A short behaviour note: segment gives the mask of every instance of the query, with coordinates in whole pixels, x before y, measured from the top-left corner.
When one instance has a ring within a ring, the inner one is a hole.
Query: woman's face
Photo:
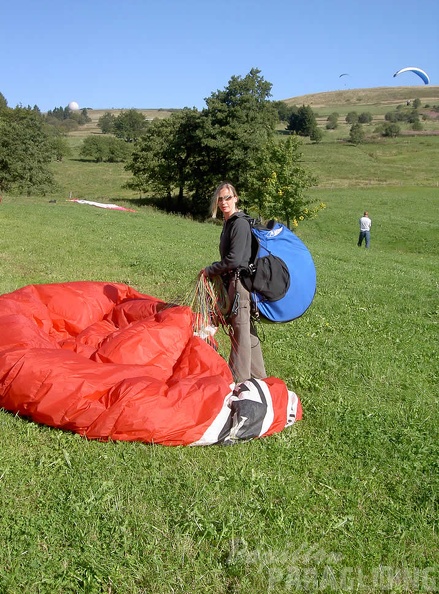
[[[218,205],[223,214],[225,220],[226,220],[237,211],[237,201],[238,199],[229,188],[225,187],[219,191],[218,196]]]

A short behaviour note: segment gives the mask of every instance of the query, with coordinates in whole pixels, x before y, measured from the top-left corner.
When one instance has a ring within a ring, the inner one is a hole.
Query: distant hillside
[[[421,86],[389,87],[383,87],[360,89],[349,89],[316,93],[289,98],[284,100],[288,105],[309,105],[315,110],[319,111],[321,122],[325,123],[325,116],[334,111],[339,111],[341,116],[351,110],[372,111],[375,119],[383,119],[386,112],[399,104],[419,98],[423,105],[439,105],[439,86],[425,85]],[[79,130],[69,133],[69,136],[84,136],[99,133],[98,122],[99,118],[107,112],[117,116],[123,109],[94,109],[88,108],[88,114],[92,121],[83,126]],[[143,113],[147,119],[166,118],[179,109],[166,108],[150,109],[134,108]]]
[[[121,113],[122,109],[97,109],[87,108],[87,114],[91,120],[90,122],[82,126],[77,130],[69,133],[69,136],[80,136],[80,137],[102,132],[98,126],[98,121],[101,116],[108,112],[117,117]],[[144,114],[147,119],[162,119],[170,116],[173,111],[178,111],[171,108],[155,109],[133,108]]]
[[[314,108],[323,107],[352,106],[350,107],[361,105],[391,105],[413,100],[419,98],[423,104],[439,105],[439,86],[423,85],[421,86],[387,87],[382,87],[359,89],[348,89],[310,94],[289,98],[283,100],[289,105],[308,105]]]

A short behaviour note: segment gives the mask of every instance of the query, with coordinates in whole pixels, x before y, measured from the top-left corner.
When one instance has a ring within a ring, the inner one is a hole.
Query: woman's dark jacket
[[[249,223],[250,217],[241,211],[239,211],[234,214],[224,223],[219,246],[221,261],[212,263],[210,266],[206,267],[206,272],[209,277],[217,275],[223,276],[240,268],[247,268],[251,260],[252,242],[251,228]]]

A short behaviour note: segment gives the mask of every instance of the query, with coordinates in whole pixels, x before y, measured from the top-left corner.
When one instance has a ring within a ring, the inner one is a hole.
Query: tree
[[[277,110],[278,118],[279,122],[288,122],[290,117],[292,113],[297,112],[297,106],[288,106],[285,101],[273,101],[273,107]]]
[[[168,204],[172,204],[172,193],[178,192],[177,210],[183,211],[183,197],[187,198],[191,214],[198,217],[207,216],[212,190],[220,181],[229,180],[238,188],[243,206],[264,211],[266,181],[275,170],[271,163],[275,156],[271,148],[275,143],[276,111],[269,100],[271,85],[260,76],[260,71],[253,68],[245,78],[233,76],[224,90],[213,93],[206,101],[207,107],[201,111],[186,109],[165,119],[152,122],[136,145],[131,159],[125,168],[134,175],[126,185],[141,192],[154,192],[167,197]],[[299,176],[296,186],[306,188],[306,179],[297,168]]]
[[[326,129],[332,130],[337,128],[338,126],[338,121],[339,115],[337,112],[333,112],[328,116],[327,120]]]
[[[51,142],[54,154],[57,161],[61,162],[64,157],[69,157],[71,154],[71,149],[65,137],[63,136],[55,129],[54,131],[50,131],[49,133],[51,137]]]
[[[134,109],[130,109],[128,110],[124,110],[115,118],[113,128],[114,126],[114,133],[116,137],[121,138],[128,142],[134,142],[140,138],[145,131],[149,123],[141,112]]]
[[[315,143],[320,143],[323,137],[323,133],[321,129],[316,125],[311,131],[310,136],[310,140]]]
[[[264,218],[275,218],[285,222],[288,227],[297,227],[300,221],[314,217],[320,209],[324,208],[324,204],[313,206],[313,201],[306,196],[306,191],[316,183],[315,177],[306,170],[301,162],[302,154],[300,150],[301,142],[297,136],[290,136],[284,141],[271,140],[261,158],[261,171],[262,175],[259,182],[254,189],[254,194],[260,197],[259,201],[260,213]]]
[[[373,118],[372,114],[369,112],[363,112],[359,114],[358,118],[358,122],[362,124],[368,124],[372,122]]]
[[[74,111],[67,107],[58,107],[51,110],[49,110],[46,115],[46,119],[49,123],[53,123],[53,120],[58,120],[56,121],[63,122],[69,120],[76,122],[79,125],[83,125],[91,121],[91,119],[88,115],[88,112],[86,108],[84,108],[80,111]]]
[[[395,137],[399,136],[401,130],[399,125],[395,123],[391,123],[385,125],[382,132],[382,136],[389,137]]]
[[[353,144],[357,145],[362,143],[363,141],[364,143],[365,133],[362,124],[361,124],[357,122],[357,123],[352,124],[349,135],[349,141]]]
[[[55,185],[52,173],[49,168],[49,164],[56,155],[57,149],[43,117],[37,112],[29,108],[16,107],[15,109],[0,109],[0,191],[14,191],[28,195],[35,193],[44,194]]]
[[[168,163],[166,162],[165,155],[166,147],[171,138],[172,125],[170,123],[172,116],[169,118],[154,120],[145,132],[134,148],[130,161],[125,165],[125,169],[133,174],[133,178],[126,183],[126,187],[143,193],[150,192],[157,192],[160,196],[164,195],[171,196],[174,180],[173,174],[172,170],[167,168]]]
[[[277,115],[270,98],[272,85],[261,76],[259,69],[252,69],[244,78],[233,76],[224,90],[213,93],[206,100],[207,108],[202,113],[206,121],[203,133],[199,166],[205,177],[199,177],[194,188],[195,194],[206,197],[206,192],[211,192],[212,185],[224,179],[231,179],[243,194],[249,186],[256,172],[257,157],[268,141],[274,135]]]
[[[127,160],[131,153],[130,145],[121,139],[116,138],[112,136],[89,136],[84,139],[80,152],[80,156],[85,158],[89,157],[93,159],[97,162],[118,162]]]
[[[127,170],[133,173],[134,178],[127,183],[127,187],[143,192],[153,192],[166,197],[170,206],[171,196],[174,189],[178,190],[177,210],[183,211],[183,195],[197,184],[197,179],[204,176],[204,171],[200,171],[199,161],[203,159],[200,142],[205,119],[197,109],[187,109],[174,113],[168,118],[154,120],[136,145],[130,161],[126,166]]]
[[[345,121],[349,124],[354,124],[358,122],[358,113],[355,111],[351,111],[346,115]]]
[[[117,117],[110,113],[111,112],[106,112],[105,114],[100,117],[97,124],[103,134],[109,134],[114,132],[114,123],[116,118]]]
[[[7,101],[3,94],[1,92],[0,95],[0,110],[6,108],[7,108]]]
[[[71,119],[73,119],[77,121],[79,125],[84,125],[92,121],[90,117],[88,115],[88,111],[85,107],[79,112],[72,112],[70,109],[71,115]]]
[[[291,114],[288,124],[287,129],[288,130],[297,134],[300,136],[310,136],[313,131],[317,127],[317,123],[315,115],[311,107],[303,105],[296,112]]]
[[[384,115],[385,121],[391,122],[395,122],[399,121],[398,113],[396,111],[392,111],[390,112],[386,112],[385,117]]]
[[[419,113],[416,109],[411,109],[407,114],[406,122],[411,123],[411,124],[418,123],[420,122],[420,118]]]

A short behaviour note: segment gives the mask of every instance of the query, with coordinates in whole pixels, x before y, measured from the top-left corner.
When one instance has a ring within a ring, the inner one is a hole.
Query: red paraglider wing
[[[228,364],[211,346],[193,334],[193,313],[189,307],[172,306],[123,284],[80,281],[69,283],[28,286],[0,297],[0,406],[40,423],[77,432],[89,438],[131,440],[172,445],[226,441],[229,437],[209,430],[216,419],[231,416],[229,403],[234,385]],[[291,400],[291,394],[280,380],[270,378],[265,380],[270,399],[276,402],[276,413],[261,435],[280,430],[288,424],[288,417],[293,407],[296,418],[300,418],[300,402]]]

